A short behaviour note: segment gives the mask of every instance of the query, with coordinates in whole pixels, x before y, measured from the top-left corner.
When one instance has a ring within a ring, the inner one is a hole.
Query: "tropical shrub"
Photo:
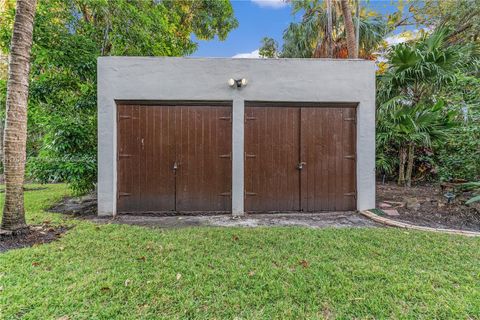
[[[480,178],[480,114],[465,121],[461,120],[458,127],[454,128],[443,143],[439,143],[437,147],[437,152],[434,160],[438,167],[438,177],[442,180],[457,180],[462,179],[471,181]]]
[[[438,94],[448,101],[450,105],[454,105],[461,116],[458,119],[459,125],[452,132],[444,143],[438,145],[434,160],[438,167],[438,177],[442,180],[462,179],[471,181],[480,179],[480,79],[475,74],[475,69],[469,74],[458,74],[456,82],[446,87]]]
[[[470,182],[462,184],[461,187],[463,191],[469,191],[473,192],[474,195],[468,200],[467,199],[466,204],[471,204],[476,202],[480,202],[480,181],[473,181],[475,182]]]
[[[376,163],[384,166],[386,156],[397,153],[398,157],[398,164],[397,178],[400,185],[410,185],[417,155],[415,151],[425,147],[431,148],[439,145],[448,140],[453,128],[458,122],[458,108],[442,94],[446,88],[450,88],[458,79],[458,74],[477,65],[474,48],[469,45],[452,45],[448,43],[449,30],[439,28],[430,34],[425,34],[416,42],[403,43],[392,47],[389,51],[386,72],[378,77],[378,86],[377,99],[379,103],[377,110],[377,149],[381,154]]]

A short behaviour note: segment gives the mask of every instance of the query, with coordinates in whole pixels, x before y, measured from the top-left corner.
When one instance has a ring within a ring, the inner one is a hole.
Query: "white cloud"
[[[278,8],[282,8],[288,5],[288,3],[284,0],[251,0],[253,3],[261,7],[267,7],[276,9]]]
[[[259,51],[259,49],[258,49],[248,53],[240,53],[233,56],[233,58],[260,58]]]
[[[385,38],[385,40],[389,46],[395,45],[401,43],[417,38],[424,32],[428,33],[432,31],[432,29],[428,28],[424,28],[420,29],[416,29],[403,32]]]
[[[385,39],[385,40],[389,46],[390,46],[405,42],[410,39],[412,38],[407,36],[402,36],[401,34],[397,34],[397,35],[390,36],[386,38]]]

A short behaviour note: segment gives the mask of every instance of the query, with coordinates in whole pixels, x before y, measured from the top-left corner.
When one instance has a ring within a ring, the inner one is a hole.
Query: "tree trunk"
[[[327,23],[325,28],[319,28],[318,33],[318,39],[313,54],[313,58],[333,58],[333,45],[332,22],[332,11],[331,4],[332,6],[331,0],[325,0],[326,5],[326,9]]]
[[[342,12],[344,20],[346,36],[348,54],[348,58],[358,58],[356,45],[356,41],[355,30],[352,16],[350,6],[348,0],[340,0],[341,2]]]
[[[407,164],[406,175],[405,180],[406,178],[406,186],[409,187],[411,186],[412,175],[414,159],[414,152],[415,150],[413,142],[408,145],[408,151]]]
[[[405,146],[401,146],[399,152],[399,164],[398,181],[398,185],[399,185],[403,186],[405,183],[405,166],[407,154],[407,151]]]
[[[16,11],[10,50],[8,79],[7,86],[6,113],[4,141],[5,199],[1,229],[17,232],[26,227],[24,208],[23,188],[26,157],[27,115],[28,88],[29,82],[30,58],[36,0],[17,0]]]
[[[3,145],[4,131],[4,121],[5,121],[4,117],[1,117],[0,120],[0,162],[3,166],[4,162],[4,149]],[[3,173],[4,171],[4,166],[2,169],[3,172],[0,173]]]
[[[332,5],[331,0],[326,0],[326,4],[327,8],[326,11],[327,15],[327,19],[326,36],[325,35],[326,40],[327,50],[327,57],[329,58],[333,58],[333,39],[332,24],[333,26],[332,19]]]

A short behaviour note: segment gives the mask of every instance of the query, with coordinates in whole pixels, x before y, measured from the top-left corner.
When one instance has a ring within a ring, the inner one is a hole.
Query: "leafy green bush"
[[[441,180],[461,179],[470,180],[474,180],[480,178],[480,121],[471,121],[455,129],[446,142],[437,147],[437,153],[435,157],[436,163],[438,167],[438,175]]]
[[[434,160],[438,167],[438,177],[442,180],[458,179],[473,180],[478,180],[480,177],[480,78],[463,74],[457,77],[458,80],[439,94],[449,101],[451,105],[455,105],[459,112],[462,116],[458,119],[459,125],[453,130],[444,143],[436,145],[436,152]]]
[[[480,202],[480,181],[477,181],[473,182],[469,182],[462,185],[462,189],[465,191],[473,191],[474,193],[473,197],[471,197],[467,202],[466,200],[466,204],[471,204],[475,202]]]
[[[467,122],[459,119],[456,127],[452,129],[443,142],[437,142],[430,148],[418,148],[413,171],[414,180],[421,181],[445,181],[462,179],[471,181],[480,179],[480,118],[471,116]],[[391,179],[395,179],[396,175],[396,171],[391,169],[398,167],[398,151],[389,144],[380,144],[377,137],[377,154],[376,165],[378,174],[384,174]],[[380,131],[377,135],[381,135]]]
[[[57,114],[48,118],[48,122],[44,123],[45,132],[42,138],[42,144],[38,154],[30,156],[27,163],[27,174],[29,178],[43,183],[64,181],[68,182],[73,192],[78,195],[87,193],[95,188],[97,169],[96,163],[97,149],[96,120],[94,109],[90,108],[76,108],[71,111],[76,113],[75,117],[64,117]]]
[[[28,159],[27,170],[27,175],[31,177],[35,180],[44,183],[50,183],[66,181],[69,182],[69,185],[75,195],[80,195],[85,194],[92,190],[95,186],[97,174],[96,158],[86,155],[82,155],[81,158],[73,158],[66,156],[63,158],[58,158],[36,157]]]

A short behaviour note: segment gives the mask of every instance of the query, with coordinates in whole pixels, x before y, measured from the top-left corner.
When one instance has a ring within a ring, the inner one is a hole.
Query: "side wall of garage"
[[[116,215],[117,201],[117,101],[155,102],[170,101],[229,101],[232,105],[232,214],[243,214],[245,193],[244,180],[244,148],[245,104],[249,101],[309,103],[344,103],[357,105],[356,144],[356,173],[357,193],[356,202],[358,210],[373,208],[375,204],[375,68],[374,62],[361,60],[295,59],[214,59],[190,58],[105,57],[100,57],[98,62],[98,213],[102,216]],[[240,88],[232,88],[226,83],[230,79],[247,79],[248,86]]]

